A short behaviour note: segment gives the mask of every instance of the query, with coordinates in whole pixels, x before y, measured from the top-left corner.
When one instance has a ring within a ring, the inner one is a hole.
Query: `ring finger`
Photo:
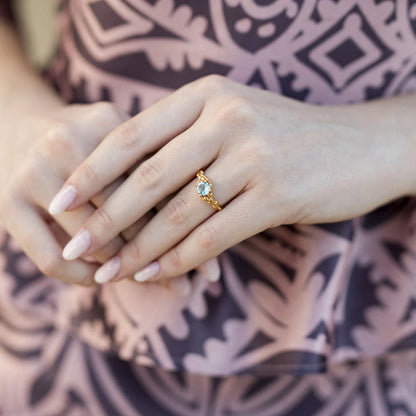
[[[146,160],[134,171],[120,188],[90,217],[77,234],[64,249],[63,255],[66,260],[73,260],[81,255],[92,253],[107,243],[122,230],[126,228],[173,191],[181,188],[192,178],[197,169],[210,164],[215,158],[220,147],[221,138],[210,135],[201,138],[201,127],[196,125],[169,142],[155,154]],[[200,138],[198,147],[193,143],[198,133]]]
[[[196,227],[216,212],[210,204],[200,198],[196,189],[197,179],[189,183],[181,190],[149,221],[135,238],[124,246],[116,256],[100,267],[95,276],[103,283],[113,279],[118,279],[136,272],[180,242]],[[205,174],[214,184],[213,195],[220,205],[225,204],[241,192],[246,185],[246,176],[242,165],[234,165],[225,157],[217,160],[208,168]],[[136,275],[136,280],[143,281],[141,277]],[[225,178],[223,172],[228,172]]]

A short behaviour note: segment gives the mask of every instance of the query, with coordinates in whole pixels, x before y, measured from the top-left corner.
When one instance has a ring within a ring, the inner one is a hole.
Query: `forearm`
[[[376,137],[380,137],[380,146],[384,147],[385,151],[397,154],[395,166],[392,172],[391,180],[397,183],[397,187],[403,189],[405,194],[416,195],[416,94],[408,94],[399,96],[382,98],[354,104],[333,106],[328,106],[324,112],[326,121],[334,120],[347,126],[362,128],[363,134],[369,134]]]
[[[0,133],[5,122],[16,115],[47,108],[62,105],[62,100],[31,66],[26,60],[15,29],[9,23],[0,21],[0,123]]]
[[[351,124],[364,127],[371,127],[388,129],[411,130],[415,133],[416,129],[416,94],[405,95],[381,98],[353,104],[339,105],[328,107],[330,116],[331,112],[336,113],[338,120],[343,120],[346,124],[351,125]]]

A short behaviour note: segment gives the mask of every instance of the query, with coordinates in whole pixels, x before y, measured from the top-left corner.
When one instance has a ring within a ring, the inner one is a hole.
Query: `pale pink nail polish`
[[[73,260],[77,258],[81,255],[90,247],[91,243],[91,237],[88,231],[84,229],[74,236],[68,243],[65,247],[62,254],[63,258],[67,260]]]
[[[116,256],[111,259],[105,263],[95,272],[94,279],[96,283],[100,283],[101,284],[109,282],[115,275],[119,272],[121,265],[120,257]]]
[[[77,192],[74,186],[68,185],[61,189],[52,200],[49,206],[48,211],[51,215],[56,215],[62,213],[65,209],[69,207],[74,200],[76,196]]]
[[[208,281],[213,282],[217,282],[220,278],[221,274],[221,270],[217,258],[212,258],[200,266],[201,271]]]
[[[186,276],[180,276],[173,279],[172,280],[169,285],[170,285],[171,289],[177,294],[182,297],[186,297],[190,295],[192,290],[192,286],[190,281],[188,277]]]
[[[155,276],[156,276],[160,269],[159,263],[156,261],[154,261],[138,272],[134,274],[134,279],[139,282],[144,282],[150,279]]]

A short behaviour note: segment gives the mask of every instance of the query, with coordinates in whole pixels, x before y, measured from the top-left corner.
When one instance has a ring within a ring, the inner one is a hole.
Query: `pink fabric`
[[[94,347],[138,364],[224,376],[243,372],[266,374],[279,372],[304,373],[325,371],[328,364],[381,355],[416,347],[416,198],[403,198],[361,217],[340,223],[276,227],[254,236],[226,251],[220,257],[222,276],[220,283],[208,285],[198,273],[193,273],[193,292],[186,300],[179,299],[163,288],[155,285],[139,285],[126,281],[89,289],[66,285],[41,275],[3,230],[2,235],[0,298],[2,303],[48,320],[53,310],[54,325],[70,330],[75,336]],[[133,114],[187,82],[214,71],[244,83],[313,103],[340,104],[416,92],[416,6],[414,1],[301,1],[279,0],[261,4],[251,0],[211,0],[206,2],[123,0],[68,0],[62,2],[59,17],[60,47],[48,70],[49,77],[68,102],[92,102],[103,99],[112,100]]]
[[[416,312],[416,198],[401,198],[359,218],[338,223],[276,227],[252,237],[221,254],[220,258],[222,277],[218,284],[208,284],[196,271],[191,272],[193,290],[188,299],[180,299],[160,286],[134,284],[128,281],[87,289],[64,284],[41,274],[6,231],[0,226],[0,416],[84,414],[98,416],[130,415],[173,416],[290,416],[309,415],[348,416],[398,416],[416,414]],[[311,103],[344,104],[416,92],[416,0],[267,0],[62,0],[58,18],[59,42],[57,53],[47,70],[48,78],[68,102],[112,101],[134,114],[189,81],[217,72],[241,82]],[[10,1],[0,0],[0,11],[9,10]]]
[[[92,348],[54,325],[53,318],[49,322],[41,321],[32,316],[0,309],[13,315],[13,328],[7,319],[0,319],[0,414],[6,416],[61,416],[68,415],[97,416],[343,416],[399,416],[416,414],[415,390],[416,386],[416,350],[411,350],[389,354],[379,359],[371,358],[329,366],[327,373],[298,376],[278,373],[268,377],[246,375],[217,378],[196,374],[171,372],[155,367],[138,366]]]

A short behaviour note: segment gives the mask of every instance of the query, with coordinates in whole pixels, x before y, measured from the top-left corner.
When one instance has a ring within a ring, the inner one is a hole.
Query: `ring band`
[[[200,170],[196,175],[198,179],[198,182],[196,186],[198,194],[203,200],[207,202],[213,207],[218,210],[218,211],[222,209],[219,204],[213,196],[212,190],[213,186],[211,182],[205,175],[203,170]]]

